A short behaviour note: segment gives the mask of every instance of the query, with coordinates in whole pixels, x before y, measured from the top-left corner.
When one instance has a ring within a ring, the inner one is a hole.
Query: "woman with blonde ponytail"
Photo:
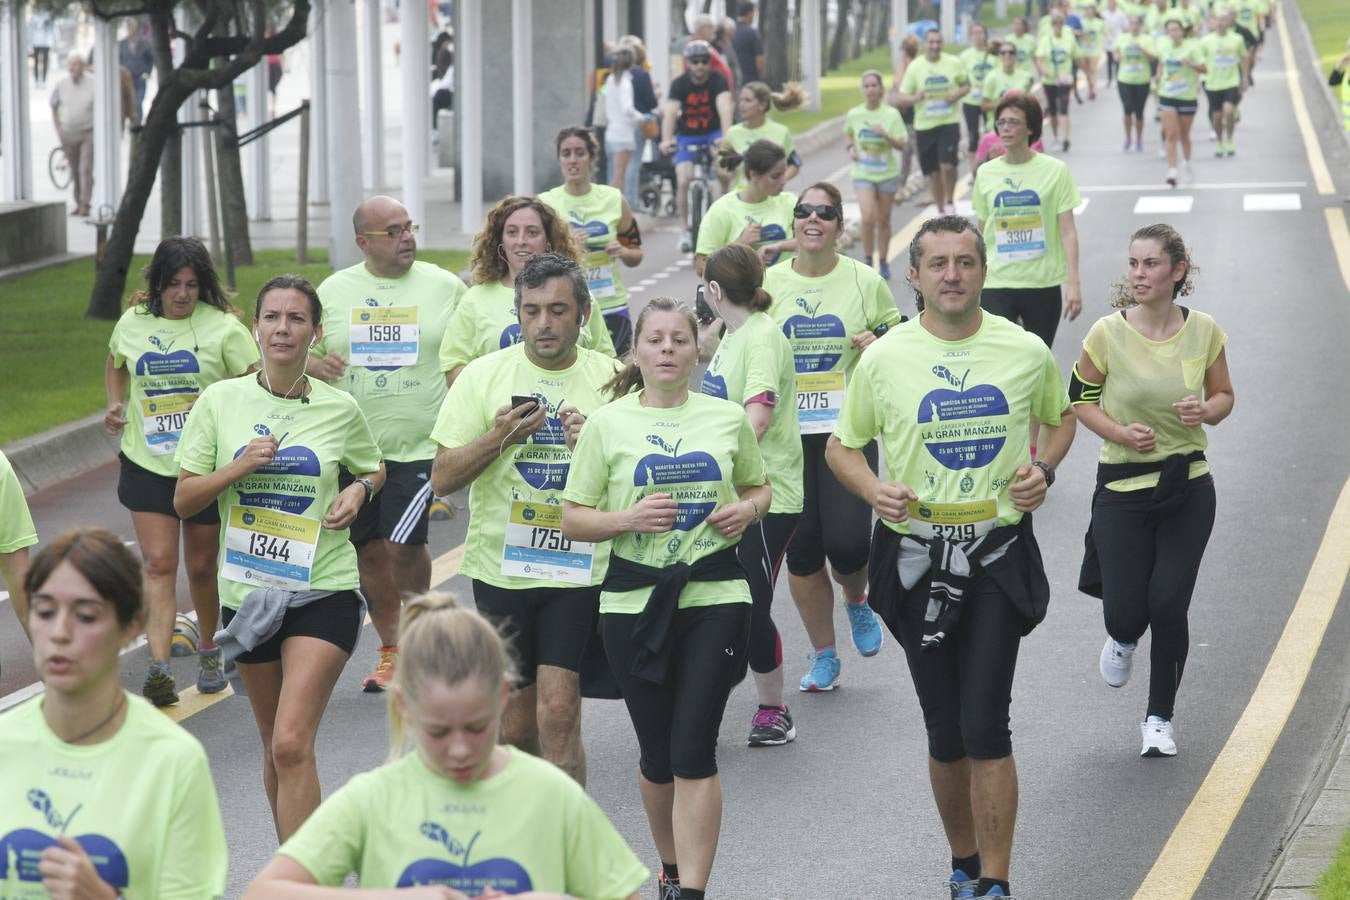
[[[741,121],[730,128],[722,142],[722,148],[743,157],[751,144],[759,140],[766,140],[782,148],[787,161],[786,180],[791,180],[799,171],[803,161],[795,149],[790,129],[767,116],[771,109],[782,111],[796,109],[805,103],[807,96],[799,83],[793,82],[786,83],[781,92],[773,92],[765,82],[755,81],[742,86],[737,96],[737,109]],[[738,166],[732,166],[738,180],[735,187],[745,184],[747,174]],[[719,176],[728,187],[733,173],[719,169]]]
[[[490,623],[475,611],[461,608],[450,595],[432,592],[405,602],[399,633],[400,658],[388,699],[390,762],[376,770],[358,775],[325,802],[254,880],[245,898],[340,898],[354,891],[340,886],[350,873],[357,873],[362,895],[454,900],[492,891],[539,900],[569,897],[632,900],[649,874],[598,807],[575,781],[549,763],[496,742],[513,670],[504,641]]]

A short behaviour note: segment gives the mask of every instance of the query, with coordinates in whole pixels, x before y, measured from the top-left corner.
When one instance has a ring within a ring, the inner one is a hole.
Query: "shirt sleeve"
[[[112,358],[115,367],[125,367],[127,358],[121,348],[121,343],[123,324],[123,320],[119,319],[109,337],[109,353]]]
[[[884,323],[889,329],[901,323],[901,316],[889,287],[879,276],[873,276],[869,295],[864,298],[867,317],[868,329],[875,329]]]
[[[475,357],[474,341],[476,328],[470,308],[461,303],[457,303],[448,323],[444,334],[439,352],[439,364],[442,372],[448,372],[455,368],[466,365]]]
[[[919,77],[918,73],[919,65],[919,60],[916,59],[907,66],[900,88],[900,92],[904,94],[912,94],[917,92],[919,85]]]
[[[346,441],[340,462],[354,475],[376,471],[382,460],[382,453],[374,437],[366,417],[354,400],[351,400],[351,414]]]
[[[1213,364],[1226,345],[1228,338],[1226,334],[1217,324],[1211,320],[1211,324],[1206,361],[1206,368]],[[0,503],[0,509],[5,508]]]
[[[732,472],[732,481],[735,486],[756,486],[764,484],[768,479],[760,446],[745,410],[739,409],[740,419],[737,440],[738,444]]]
[[[582,347],[601,353],[612,358],[617,355],[603,312],[600,308],[598,303],[593,300],[591,306],[591,312],[580,342]]]
[[[1098,320],[1090,329],[1083,341],[1083,348],[1093,365],[1104,375],[1109,373],[1107,325],[1104,320]]]
[[[1039,388],[1033,402],[1032,415],[1041,422],[1052,427],[1060,425],[1063,413],[1070,405],[1064,380],[1052,352],[1042,345],[1043,353],[1042,368]]]
[[[908,136],[908,130],[903,120],[898,111],[893,107],[887,106],[886,108],[890,111],[888,133],[892,138],[901,139],[906,139]]]
[[[566,822],[565,890],[568,895],[603,900],[625,900],[636,892],[647,880],[649,873],[595,802],[579,789],[575,791]]]
[[[461,373],[449,390],[443,401],[435,424],[430,434],[431,439],[443,447],[453,449],[465,446],[478,438],[491,426],[482,403],[483,394],[478,385],[478,366]]]
[[[860,449],[876,437],[880,430],[874,404],[875,392],[871,384],[871,368],[868,364],[868,359],[864,356],[855,369],[852,380],[845,394],[834,435],[843,445],[852,449]]]
[[[984,188],[984,183],[981,179],[979,170],[977,169],[971,190],[971,196],[972,206],[978,221],[982,225],[986,224],[990,218],[991,210],[990,199],[987,192]]]
[[[755,397],[767,391],[779,392],[778,376],[781,359],[776,351],[778,344],[776,340],[780,334],[776,329],[763,331],[758,343],[746,347],[746,370],[744,390],[744,398]]]
[[[740,234],[729,234],[731,222],[725,203],[714,203],[709,209],[700,225],[695,254],[709,256],[717,250],[733,242]]]
[[[225,332],[221,348],[221,355],[225,370],[231,377],[245,373],[249,367],[259,361],[260,355],[258,344],[254,340],[251,332],[231,313],[226,313]]]
[[[174,802],[171,820],[163,830],[165,843],[157,890],[149,892],[161,900],[214,900],[225,895],[228,853],[220,810],[205,751],[195,746],[189,763],[180,766],[174,789]]]
[[[0,553],[7,554],[38,543],[36,530],[18,478],[7,460],[0,456]]]
[[[604,444],[603,427],[608,424],[607,417],[602,417],[598,423],[594,414],[582,429],[570,461],[567,481],[563,496],[565,500],[582,505],[596,507],[606,496],[609,477],[609,465]]]
[[[1068,166],[1060,163],[1057,178],[1057,193],[1059,200],[1056,210],[1056,215],[1077,208],[1082,202],[1078,189]]]
[[[360,796],[364,780],[358,776],[323,802],[298,830],[277,852],[294,860],[307,870],[318,885],[340,886],[348,874],[358,870],[365,845],[364,823],[369,819]]]
[[[208,474],[216,470],[218,438],[218,417],[216,411],[215,394],[209,386],[193,405],[181,432],[176,456],[176,460],[180,468],[197,475]]]

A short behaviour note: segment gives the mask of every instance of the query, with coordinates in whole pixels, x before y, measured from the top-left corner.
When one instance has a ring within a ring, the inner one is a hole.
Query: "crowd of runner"
[[[1032,524],[1081,423],[1103,439],[1078,587],[1103,601],[1102,680],[1124,686],[1141,636],[1152,633],[1140,755],[1177,755],[1173,717],[1187,653],[1187,612],[1216,510],[1205,437],[1234,407],[1221,326],[1183,303],[1198,281],[1187,243],[1170,225],[1145,226],[1121,242],[1127,268],[1068,374],[1051,353],[1058,324],[1083,312],[1070,111],[1115,81],[1124,110],[1124,152],[1142,151],[1148,98],[1154,96],[1169,184],[1193,180],[1191,127],[1203,87],[1219,158],[1235,154],[1234,126],[1271,13],[1267,0],[1055,3],[1043,18],[996,37],[977,24],[960,56],[945,52],[940,31],[906,41],[896,72],[864,72],[842,135],[862,225],[861,253],[844,253],[845,196],[828,181],[786,191],[803,160],[770,111],[800,104],[801,90],[748,82],[734,97],[708,42],[690,40],[661,113],[661,139],[683,188],[705,146],[726,184],[694,235],[681,236],[700,277],[698,301],[632,298],[622,273],[643,266],[643,239],[629,196],[593,178],[603,143],[581,125],[557,134],[558,187],[496,203],[473,242],[471,285],[417,256],[417,225],[396,198],[373,195],[351,212],[360,261],[317,284],[281,274],[233,307],[200,240],[163,240],[108,344],[106,429],[122,437],[117,497],[130,513],[140,559],[107,531],[76,528],[28,555],[38,537],[9,464],[0,455],[0,565],[46,692],[0,717],[1,796],[0,876],[11,897],[220,897],[228,855],[206,751],[153,707],[179,702],[169,660],[183,642],[198,657],[197,691],[220,692],[232,667],[246,688],[263,753],[262,779],[280,847],[246,897],[340,897],[345,878],[412,897],[634,897],[650,875],[588,794],[581,697],[623,699],[639,746],[637,793],[650,825],[660,899],[701,900],[712,882],[723,804],[715,746],[731,691],[750,673],[749,747],[779,747],[800,736],[785,695],[786,659],[808,657],[799,692],[832,692],[843,675],[834,622],[840,605],[857,654],[875,657],[889,632],[905,653],[928,737],[928,771],[951,853],[944,896],[1009,897],[1017,797],[1009,708],[1020,641],[1045,617],[1050,590]],[[363,689],[387,694],[391,761],[321,798],[316,731],[369,616],[379,640]],[[434,498],[467,489],[469,518],[461,565],[476,607],[432,591],[427,512]],[[934,210],[900,258],[915,297],[898,305],[891,291],[891,214],[915,156]],[[771,608],[782,563],[810,647],[786,647]],[[140,698],[119,686],[118,650],[144,632],[150,653]],[[180,545],[200,639],[174,639]],[[971,167],[972,218],[954,206],[963,146]]]

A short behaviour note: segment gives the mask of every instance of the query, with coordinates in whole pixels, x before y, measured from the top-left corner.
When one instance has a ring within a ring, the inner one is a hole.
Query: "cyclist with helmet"
[[[700,146],[715,147],[733,120],[732,98],[726,78],[711,69],[712,53],[710,45],[704,40],[691,40],[682,51],[689,69],[673,80],[663,110],[661,153],[675,153],[677,210],[683,226],[680,247],[681,252],[692,252],[693,245],[686,191],[692,179],[697,150]]]

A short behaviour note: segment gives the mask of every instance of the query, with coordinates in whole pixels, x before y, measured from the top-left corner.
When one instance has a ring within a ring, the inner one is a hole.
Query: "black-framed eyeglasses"
[[[794,219],[800,220],[809,218],[813,214],[823,221],[833,221],[840,218],[842,214],[840,210],[831,204],[820,204],[816,205],[801,203],[794,205],[793,213]]]
[[[996,128],[1012,128],[1027,127],[1026,121],[1022,119],[1010,118],[999,118],[994,123]]]
[[[404,232],[406,232],[411,235],[416,235],[421,228],[418,224],[409,222],[407,225],[401,225],[391,226],[387,229],[379,231],[367,231],[359,232],[362,236],[373,237],[386,237],[392,240],[397,240],[401,238]]]

